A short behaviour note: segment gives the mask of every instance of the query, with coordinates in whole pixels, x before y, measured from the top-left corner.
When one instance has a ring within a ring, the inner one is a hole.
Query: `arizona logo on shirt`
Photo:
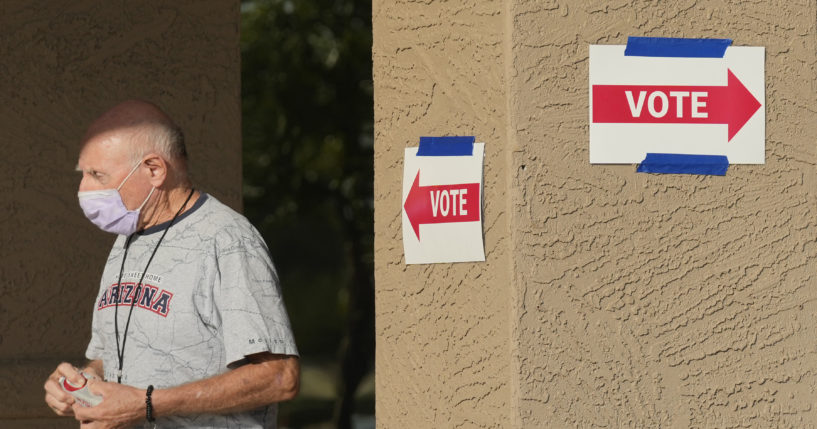
[[[173,294],[163,289],[161,291],[155,286],[148,284],[144,284],[137,288],[135,283],[122,283],[121,286],[116,284],[111,285],[100,298],[98,303],[97,310],[117,306],[131,306],[134,301],[136,302],[135,306],[144,309],[151,311],[164,317],[166,317],[169,311],[169,305],[172,298]]]

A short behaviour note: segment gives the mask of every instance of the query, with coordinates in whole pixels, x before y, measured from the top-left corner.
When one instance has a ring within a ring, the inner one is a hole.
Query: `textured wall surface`
[[[426,1],[374,2],[376,146],[375,167],[378,427],[519,427],[532,428],[649,427],[698,428],[711,427],[817,427],[817,112],[817,6],[814,2],[670,1]],[[626,43],[627,36],[728,37],[737,45],[766,47],[766,165],[731,167],[725,177],[636,174],[634,166],[591,166],[588,161],[588,45]],[[418,135],[473,134],[486,142],[486,264],[406,266],[402,259],[400,212],[403,147],[415,146]]]
[[[473,0],[452,2],[406,1],[377,1],[373,2],[375,117],[375,254],[377,348],[376,352],[377,426],[384,428],[506,427],[511,414],[510,304],[510,249],[506,190],[509,182],[507,149],[504,23],[501,3]],[[484,212],[486,263],[472,263],[405,266],[403,255],[401,229],[402,179],[404,147],[417,147],[420,135],[472,135],[486,143],[484,184],[486,190]]]
[[[515,338],[519,378],[518,412],[523,427],[676,427],[817,427],[817,304],[817,216],[815,80],[817,76],[817,12],[814,1],[764,2],[682,0],[662,3],[629,0],[611,2],[513,1],[513,66],[511,118],[521,150],[513,155],[513,245],[519,315]],[[732,166],[725,177],[636,174],[634,166],[592,166],[588,164],[588,44],[626,44],[628,35],[683,37],[730,37],[735,45],[766,46],[767,141],[765,166]]]
[[[80,138],[90,121],[109,107],[126,98],[144,98],[160,104],[186,131],[194,182],[235,208],[240,208],[240,77],[238,39],[238,1],[128,1],[83,0],[68,2],[30,1],[0,1],[0,152],[0,383],[0,428],[77,427],[71,419],[57,419],[44,404],[42,386],[45,378],[61,360],[81,363],[90,333],[91,310],[102,267],[113,237],[98,230],[83,217],[75,198],[80,176],[74,172]]]

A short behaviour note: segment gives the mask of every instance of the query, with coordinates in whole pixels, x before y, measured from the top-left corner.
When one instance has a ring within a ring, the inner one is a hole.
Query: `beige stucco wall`
[[[165,108],[185,129],[194,180],[203,188],[234,207],[240,207],[240,66],[238,45],[239,1],[128,1],[83,0],[67,2],[0,1],[0,213],[0,393],[0,428],[77,427],[71,419],[56,419],[43,403],[42,383],[61,360],[81,363],[90,333],[90,315],[102,267],[113,238],[97,229],[83,217],[75,198],[79,177],[74,171],[79,141],[86,125],[97,115],[120,100],[135,97],[151,100]]]
[[[524,427],[812,427],[817,425],[817,343],[815,339],[817,284],[817,180],[817,115],[814,110],[817,49],[816,2],[676,1],[661,4],[637,1],[558,4],[522,0],[513,4],[513,124],[521,151],[514,154],[512,175],[514,248],[518,316],[515,343],[519,365],[520,395],[517,407]],[[592,166],[587,164],[588,44],[625,44],[627,35],[686,37],[731,37],[736,45],[766,46],[766,164],[762,166],[732,166],[725,177],[636,174],[633,166]]]
[[[537,428],[588,427],[817,427],[817,305],[817,115],[814,109],[817,91],[817,5],[813,2],[677,1],[673,2],[435,1],[375,2],[374,32],[376,138],[375,193],[378,427],[514,427]],[[634,166],[591,166],[588,162],[588,44],[625,44],[629,35],[684,37],[731,37],[736,45],[766,47],[766,165],[731,167],[725,177],[636,174]],[[403,147],[416,145],[418,135],[473,134],[486,142],[485,208],[486,264],[406,266],[402,258],[400,214]]]
[[[509,189],[506,104],[504,25],[501,2],[469,1],[418,3],[407,1],[373,3],[375,112],[375,187],[376,375],[376,415],[378,428],[412,428],[454,427],[465,422],[476,427],[502,427],[511,414],[510,392],[513,381],[510,342],[511,251],[507,189]],[[484,220],[487,263],[406,266],[403,261],[401,226],[403,148],[417,145],[422,135],[473,135],[486,143]]]

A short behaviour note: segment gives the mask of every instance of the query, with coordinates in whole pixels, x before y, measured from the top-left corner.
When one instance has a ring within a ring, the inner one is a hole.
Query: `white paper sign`
[[[625,45],[591,45],[589,71],[590,93],[590,163],[640,163],[648,153],[726,155],[730,164],[763,164],[765,160],[765,116],[764,47],[728,47],[723,58],[689,58],[624,56]]]
[[[444,263],[452,262],[485,261],[483,244],[482,211],[484,143],[474,143],[472,156],[417,156],[418,148],[406,148],[404,164],[402,226],[405,259],[407,264]]]

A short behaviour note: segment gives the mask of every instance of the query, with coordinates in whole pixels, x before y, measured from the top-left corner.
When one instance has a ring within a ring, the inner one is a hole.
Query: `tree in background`
[[[293,328],[304,361],[324,356],[327,362],[339,362],[337,399],[324,416],[332,415],[338,428],[348,428],[354,407],[354,395],[362,379],[374,366],[373,223],[373,110],[371,48],[371,2],[346,0],[257,0],[242,2],[241,52],[242,67],[244,211],[264,236],[278,268]],[[307,402],[307,397],[281,407],[281,415],[291,414],[289,425],[306,424],[297,420],[298,401]]]

